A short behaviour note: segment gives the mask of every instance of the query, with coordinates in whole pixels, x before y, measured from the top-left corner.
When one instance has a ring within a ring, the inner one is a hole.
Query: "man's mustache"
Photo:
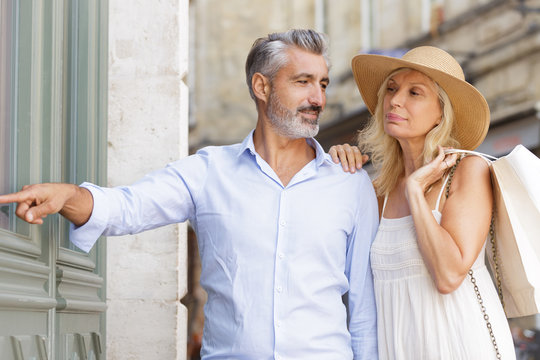
[[[305,111],[317,111],[315,112],[320,113],[322,112],[322,108],[321,106],[317,106],[311,105],[312,106],[307,106],[301,107],[297,109],[298,112]]]

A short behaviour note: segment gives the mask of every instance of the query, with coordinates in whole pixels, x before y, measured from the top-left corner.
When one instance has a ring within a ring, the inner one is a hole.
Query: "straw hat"
[[[461,144],[462,149],[474,150],[481,144],[487,133],[490,121],[489,108],[485,99],[477,89],[465,81],[463,70],[457,61],[448,53],[438,48],[429,46],[421,46],[413,49],[408,52],[400,59],[381,55],[365,54],[355,56],[352,61],[352,70],[358,87],[369,112],[373,114],[377,104],[377,93],[385,78],[394,70],[405,67],[417,70],[428,76],[438,84],[448,95],[451,101],[455,116],[454,135]]]

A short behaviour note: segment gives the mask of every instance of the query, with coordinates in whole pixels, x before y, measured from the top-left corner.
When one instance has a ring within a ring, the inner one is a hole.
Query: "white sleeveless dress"
[[[377,234],[371,249],[371,263],[373,272],[377,311],[379,359],[424,359],[475,360],[496,359],[494,348],[472,284],[468,275],[458,289],[449,294],[439,293],[425,265],[417,245],[417,239],[412,215],[403,218],[391,219],[382,218]],[[501,305],[494,285],[485,264],[485,243],[482,251],[472,267],[477,284],[493,329],[502,360],[515,359],[515,351],[507,320]],[[433,215],[439,223],[442,215],[438,210],[445,185],[443,185]],[[382,209],[384,214],[387,198]]]

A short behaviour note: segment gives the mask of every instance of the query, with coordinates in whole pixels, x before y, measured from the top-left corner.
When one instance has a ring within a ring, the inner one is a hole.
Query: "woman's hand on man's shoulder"
[[[330,148],[329,153],[333,161],[337,164],[341,163],[343,170],[346,172],[354,173],[362,167],[369,159],[367,155],[361,153],[360,149],[356,146],[352,146],[348,144],[342,144],[338,145],[335,145]]]

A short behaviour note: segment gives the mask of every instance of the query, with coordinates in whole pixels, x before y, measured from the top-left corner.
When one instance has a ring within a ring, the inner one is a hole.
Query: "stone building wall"
[[[108,143],[108,186],[131,184],[149,172],[187,155],[188,123],[188,88],[184,81],[187,77],[189,48],[188,33],[189,8],[187,0],[166,0],[157,2],[142,0],[110,0],[109,25],[109,102]],[[180,301],[187,290],[187,264],[186,257],[187,239],[186,224],[171,225],[132,236],[113,237],[107,238],[107,316],[106,320],[107,358],[115,360],[132,359],[185,359],[187,311]]]

